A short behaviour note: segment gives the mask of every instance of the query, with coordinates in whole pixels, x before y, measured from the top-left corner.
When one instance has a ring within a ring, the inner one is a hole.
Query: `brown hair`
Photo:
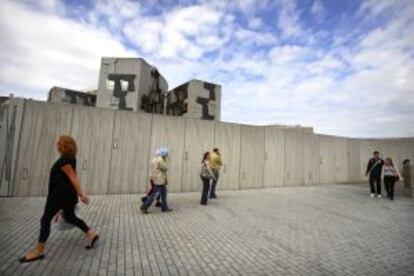
[[[209,158],[210,152],[208,152],[208,151],[204,153],[203,158],[201,162],[202,163],[207,159]]]
[[[389,157],[385,159],[388,160],[389,164],[393,167],[394,167],[393,160]]]
[[[58,149],[61,155],[62,156],[74,158],[76,158],[77,150],[77,146],[75,140],[70,136],[66,135],[62,135],[59,137],[58,144]]]

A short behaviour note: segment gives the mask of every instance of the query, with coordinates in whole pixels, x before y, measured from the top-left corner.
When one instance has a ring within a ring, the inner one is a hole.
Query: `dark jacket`
[[[369,172],[370,177],[374,176],[377,177],[381,177],[382,167],[384,165],[384,161],[381,159],[376,160],[375,158],[371,158],[368,163],[366,173],[367,175]],[[378,162],[379,162],[376,166],[375,164]],[[374,164],[375,166],[374,168]]]

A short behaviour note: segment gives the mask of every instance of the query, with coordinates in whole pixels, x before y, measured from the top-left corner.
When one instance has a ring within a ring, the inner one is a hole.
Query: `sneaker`
[[[144,208],[146,207],[142,206],[141,205],[140,209],[143,214],[148,214],[148,210]]]
[[[370,198],[374,198],[374,196],[375,196],[372,192],[370,196],[372,197]]]
[[[378,194],[377,197],[380,198],[383,196],[380,194]]]

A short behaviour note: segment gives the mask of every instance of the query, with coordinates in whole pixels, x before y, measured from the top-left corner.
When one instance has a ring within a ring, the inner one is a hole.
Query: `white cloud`
[[[0,61],[10,66],[1,69],[0,83],[4,87],[10,87],[18,83],[45,93],[53,84],[77,88],[96,86],[101,55],[138,56],[136,52],[127,49],[121,42],[137,47],[145,59],[159,68],[172,87],[193,78],[197,78],[219,83],[223,85],[222,118],[228,121],[258,124],[297,124],[313,126],[317,132],[347,136],[381,136],[414,135],[414,60],[414,38],[413,5],[403,0],[401,6],[391,8],[400,11],[398,16],[390,17],[386,23],[377,22],[374,29],[355,28],[352,35],[329,30],[337,43],[322,47],[316,33],[311,33],[301,17],[301,11],[294,1],[277,1],[275,5],[279,8],[280,17],[276,19],[280,33],[260,25],[267,23],[258,14],[259,8],[270,5],[269,1],[255,5],[256,1],[206,1],[196,4],[185,4],[162,9],[161,13],[148,13],[147,6],[131,1],[104,0],[99,2],[86,18],[89,22],[71,20],[45,11],[41,12],[5,0],[1,4],[1,28]],[[384,13],[393,14],[386,2],[379,2],[379,7],[375,6],[376,1],[368,1],[359,10],[365,10],[370,20]],[[321,2],[315,1],[311,11],[317,16],[326,12]],[[243,11],[250,21],[241,24],[236,17],[236,12]],[[353,40],[357,33],[361,40]],[[214,51],[212,58],[205,56]]]
[[[278,21],[278,26],[281,32],[281,36],[284,38],[295,38],[303,36],[305,34],[305,30],[303,29],[298,8],[295,0],[283,0],[280,5],[280,13]]]
[[[98,29],[92,26],[78,23],[74,21],[38,11],[33,11],[29,6],[8,1],[1,1],[1,17],[0,26],[1,30],[0,61],[4,64],[8,64],[0,69],[0,82],[3,88],[17,86],[26,91],[41,91],[33,95],[25,95],[46,99],[47,91],[53,86],[61,86],[79,89],[97,86],[99,65],[102,56],[137,56],[135,52],[128,50],[109,33]],[[16,91],[17,96],[24,91]]]

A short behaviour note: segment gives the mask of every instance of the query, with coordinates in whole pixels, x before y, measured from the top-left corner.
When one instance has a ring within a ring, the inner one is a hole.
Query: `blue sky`
[[[284,0],[262,1],[244,0],[222,1],[217,0],[203,1],[129,1],[125,0],[71,1],[48,0],[32,1],[20,1],[2,0],[0,4],[0,59],[3,65],[0,69],[0,93],[44,100],[51,86],[61,86],[77,89],[92,89],[97,87],[100,56],[142,57],[155,65],[166,78],[171,89],[192,77],[222,84],[222,117],[224,121],[263,125],[278,124],[311,126],[319,133],[356,137],[383,137],[414,136],[414,1],[408,0]]]

